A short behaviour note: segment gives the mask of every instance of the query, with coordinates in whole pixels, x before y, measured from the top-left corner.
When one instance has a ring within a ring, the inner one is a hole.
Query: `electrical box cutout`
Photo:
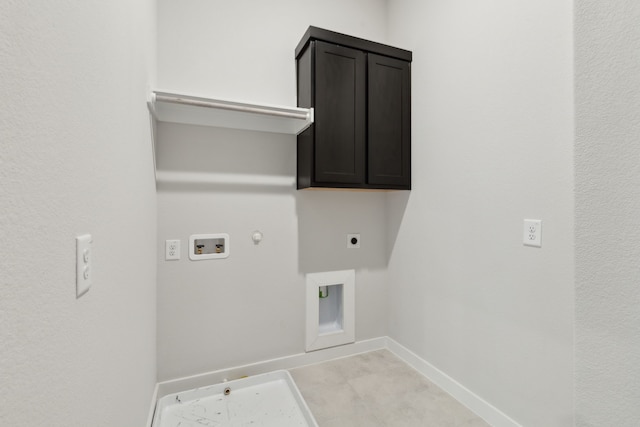
[[[220,259],[228,257],[230,252],[229,235],[225,233],[220,233],[218,234],[205,234],[191,235],[189,241],[189,258],[193,260]]]

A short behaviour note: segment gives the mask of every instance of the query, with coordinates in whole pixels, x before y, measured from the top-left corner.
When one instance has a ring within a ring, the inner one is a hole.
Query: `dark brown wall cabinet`
[[[314,27],[309,27],[296,49],[298,107],[314,108],[314,123],[297,137],[297,188],[301,189],[313,187],[371,189],[411,189],[410,165],[411,137],[410,65],[412,52]]]

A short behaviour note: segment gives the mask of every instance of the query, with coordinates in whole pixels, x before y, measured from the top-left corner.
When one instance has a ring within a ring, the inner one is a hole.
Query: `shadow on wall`
[[[390,259],[396,242],[401,225],[403,221],[411,193],[410,191],[395,191],[387,194],[387,221],[386,225],[387,235],[386,255],[388,260]]]
[[[238,193],[290,193],[295,184],[295,136],[272,133],[167,123],[158,123],[158,141],[156,151],[157,179],[158,190],[173,191]]]
[[[314,190],[305,190],[296,192],[296,203],[298,215],[299,261],[299,273],[304,273],[350,269],[360,269],[377,270],[386,269],[410,193],[406,191],[392,192],[373,192]],[[360,249],[347,248],[347,234],[360,233]]]
[[[350,269],[383,270],[387,267],[410,195],[410,191],[370,192],[326,190],[307,190],[299,191],[295,189],[296,137],[291,135],[167,123],[158,123],[156,157],[158,190],[170,192],[259,196],[277,195],[294,198],[297,214],[289,219],[298,222],[298,272],[304,273]],[[360,233],[360,249],[347,248],[347,234]],[[254,214],[263,220],[271,214],[257,209]],[[269,223],[282,223],[289,218],[271,218]],[[263,203],[256,199],[256,208]]]

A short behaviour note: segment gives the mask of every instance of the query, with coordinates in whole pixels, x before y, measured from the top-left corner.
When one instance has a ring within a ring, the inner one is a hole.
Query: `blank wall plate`
[[[542,220],[526,219],[524,220],[523,239],[523,244],[527,246],[541,247]]]

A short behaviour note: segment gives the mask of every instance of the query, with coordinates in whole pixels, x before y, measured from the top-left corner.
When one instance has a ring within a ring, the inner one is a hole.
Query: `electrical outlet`
[[[88,291],[92,284],[93,273],[92,270],[92,237],[90,234],[87,234],[76,237],[76,297],[78,298],[85,294]]]
[[[165,260],[180,260],[180,240],[166,240],[165,245]]]
[[[347,234],[347,248],[360,248],[360,234],[358,233],[350,233],[352,234]]]
[[[527,246],[541,247],[542,220],[525,219],[524,221],[523,240],[523,244]]]

